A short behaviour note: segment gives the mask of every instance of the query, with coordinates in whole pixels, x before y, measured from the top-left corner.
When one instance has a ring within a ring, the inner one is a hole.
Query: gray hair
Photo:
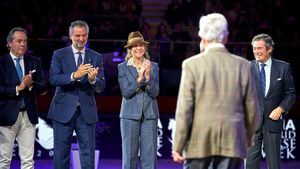
[[[79,20],[72,22],[69,28],[69,33],[70,35],[73,31],[74,27],[85,27],[88,34],[89,32],[89,26],[88,25],[85,21]]]
[[[27,36],[27,32],[24,28],[20,27],[15,27],[11,29],[7,36],[7,44],[13,41],[14,37],[14,33],[17,32],[24,32]]]
[[[204,39],[210,42],[217,42],[222,43],[225,38],[227,38],[228,34],[229,34],[228,29],[228,24],[226,18],[221,14],[217,13],[213,13],[205,16],[202,16],[199,21],[199,30],[198,34],[200,38]]]
[[[259,34],[255,36],[254,37],[252,40],[251,45],[253,45],[254,41],[260,41],[260,40],[264,41],[267,49],[273,48],[272,49],[273,51],[274,47],[274,42],[271,37],[272,36],[270,36],[267,34]]]

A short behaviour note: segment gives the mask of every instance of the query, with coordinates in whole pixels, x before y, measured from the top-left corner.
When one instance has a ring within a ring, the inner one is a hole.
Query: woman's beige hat
[[[127,43],[124,47],[124,48],[128,48],[136,44],[142,43],[146,45],[149,45],[149,42],[144,40],[143,36],[139,31],[135,31],[133,32],[132,32],[129,34]]]

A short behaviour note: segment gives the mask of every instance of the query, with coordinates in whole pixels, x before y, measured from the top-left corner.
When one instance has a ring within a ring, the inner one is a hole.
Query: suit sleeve
[[[296,93],[294,83],[293,78],[291,74],[291,69],[289,64],[288,64],[285,70],[284,79],[284,97],[279,106],[287,113],[291,108],[294,105],[296,97]]]
[[[195,86],[195,80],[193,77],[191,69],[183,62],[182,67],[182,73],[178,97],[176,109],[176,113],[175,117],[176,123],[175,135],[172,149],[177,152],[181,153],[186,145],[188,141],[188,137],[190,134],[190,130],[194,116],[194,112]]]
[[[153,63],[153,71],[151,71],[151,74],[150,79],[147,84],[146,88],[147,92],[152,98],[156,98],[158,96],[159,92],[159,70],[158,65]]]
[[[98,58],[97,62],[97,66],[95,66],[99,68],[99,72],[96,79],[96,83],[93,85],[91,86],[94,88],[95,92],[98,92],[99,93],[103,91],[105,87],[105,80],[104,71],[103,64],[103,60],[101,55],[100,55],[96,58]]]
[[[127,99],[129,99],[135,95],[143,84],[138,83],[136,79],[132,80],[126,76],[125,64],[119,64],[118,67],[118,80],[122,96]]]
[[[5,64],[1,59],[0,64],[0,96],[5,97],[15,97],[16,95],[16,86],[17,86],[19,82],[12,83],[12,82],[8,80],[7,75],[10,70],[6,71],[4,63]],[[6,80],[6,84],[5,82]]]
[[[245,122],[247,133],[247,144],[249,147],[252,146],[253,140],[253,136],[254,132],[258,129],[259,123],[261,120],[258,98],[256,87],[256,83],[253,70],[250,65],[249,66],[245,66],[241,69],[245,71],[247,71],[243,73],[244,80],[243,80],[245,88],[243,90],[244,100]]]
[[[67,85],[72,83],[71,78],[70,79],[72,72],[65,74],[61,72],[63,72],[62,68],[63,66],[61,53],[59,53],[56,51],[54,51],[50,67],[49,80],[51,84],[51,85],[56,86]]]
[[[1,74],[0,75],[0,95],[2,96],[6,96],[15,97],[16,95],[16,85],[14,84],[7,86],[9,85],[4,85],[4,83],[3,83],[5,79],[3,78]]]
[[[43,93],[47,91],[47,86],[48,88],[47,81],[45,79],[43,71],[40,60],[38,59],[36,59],[35,62],[34,67],[36,71],[37,72],[33,74],[33,86],[32,90],[36,92],[38,94],[39,94]]]

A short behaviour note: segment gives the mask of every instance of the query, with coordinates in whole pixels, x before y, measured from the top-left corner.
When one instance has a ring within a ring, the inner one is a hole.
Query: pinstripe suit
[[[122,169],[136,169],[138,160],[138,152],[140,149],[140,156],[141,164],[143,169],[156,169],[157,137],[157,124],[159,113],[156,98],[159,92],[159,72],[157,63],[152,62],[150,80],[146,83],[139,84],[137,81],[138,74],[135,67],[127,65],[127,61],[126,61],[118,65],[118,78],[122,96],[122,102],[120,114],[121,122],[122,150],[122,162],[123,160]]]
[[[293,79],[291,75],[290,67],[288,63],[274,59],[272,61],[270,76],[270,86],[268,92],[266,96],[263,95],[260,75],[259,70],[259,63],[255,60],[250,63],[252,63],[252,67],[255,73],[255,77],[257,82],[256,87],[258,90],[258,95],[261,112],[262,120],[260,124],[259,129],[255,133],[255,142],[254,146],[250,148],[248,153],[247,160],[247,169],[255,169],[259,168],[260,164],[261,156],[261,148],[263,143],[266,153],[267,160],[269,169],[280,169],[280,152],[281,134],[283,123],[283,119],[276,120],[272,120],[269,116],[274,109],[279,106],[287,113],[295,103],[296,95]]]

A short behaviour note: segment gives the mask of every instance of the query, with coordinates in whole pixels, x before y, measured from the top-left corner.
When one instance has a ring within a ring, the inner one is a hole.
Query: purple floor
[[[121,160],[119,159],[100,159],[98,169],[121,169]],[[177,164],[171,161],[171,159],[159,159],[158,162],[158,169],[182,169],[182,165],[181,164]],[[35,163],[35,168],[38,169],[53,169],[52,160],[36,160]],[[300,161],[282,161],[282,169],[299,169],[300,167]],[[20,169],[20,162],[19,160],[15,160],[12,162],[11,169]],[[261,165],[261,169],[267,169],[266,163],[263,161]]]
[[[100,159],[98,166],[98,169],[121,169],[121,160],[119,159]],[[159,160],[158,161],[158,169],[182,169],[182,165],[180,164],[175,163],[170,160],[165,159],[161,159]],[[38,169],[53,169],[53,167],[52,160],[36,160],[35,163],[35,168]],[[14,160],[11,165],[11,169],[20,169],[20,161],[18,160]]]

